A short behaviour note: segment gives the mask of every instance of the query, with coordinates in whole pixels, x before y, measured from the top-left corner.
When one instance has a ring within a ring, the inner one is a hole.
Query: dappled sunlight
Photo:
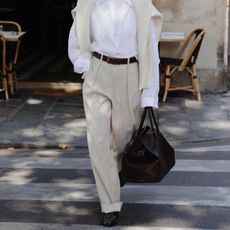
[[[11,201],[10,205],[6,202],[4,208],[21,222],[25,222],[24,216],[28,217],[28,212],[32,217],[32,221],[36,223],[44,219],[52,223],[65,223],[69,224],[80,223],[87,224],[91,227],[98,224],[100,216],[100,206],[94,178],[88,155],[86,136],[86,121],[81,98],[76,102],[76,98],[33,97],[23,101],[20,106],[12,106],[12,116],[5,122],[0,124],[0,135],[4,135],[4,142],[13,143],[32,144],[33,149],[28,149],[0,151],[1,160],[0,165],[1,170],[0,175],[1,198],[3,205],[6,199]],[[141,226],[162,226],[167,230],[197,229],[202,229],[202,224],[208,222],[207,218],[215,217],[219,220],[228,216],[227,211],[223,216],[217,216],[218,211],[230,207],[230,191],[227,178],[222,181],[218,181],[219,176],[228,172],[230,167],[227,158],[226,162],[221,158],[229,152],[229,146],[225,139],[225,145],[217,146],[212,146],[208,143],[204,146],[198,147],[192,142],[185,146],[183,142],[206,140],[217,138],[230,137],[229,102],[222,98],[212,99],[203,97],[203,103],[194,100],[173,98],[159,107],[161,130],[167,139],[176,143],[175,148],[178,157],[177,162],[167,180],[160,184],[137,185],[127,184],[122,190],[123,210],[119,219],[119,230],[139,230]],[[229,229],[221,222],[216,221],[212,227]],[[69,148],[63,150],[58,149],[61,144]],[[6,221],[11,221],[10,217],[5,216]],[[5,115],[9,107],[4,107]],[[218,169],[218,175],[213,176]],[[66,224],[62,229],[68,229]],[[214,156],[215,151],[220,154]],[[209,153],[211,158],[205,157]],[[54,225],[51,229],[57,229]],[[202,178],[197,179],[200,174]],[[155,227],[158,230],[162,228]]]
[[[168,226],[167,222],[168,223],[170,223],[170,227],[157,227],[156,230],[191,230],[200,229],[200,223],[202,223],[202,220],[207,218],[210,214],[207,210],[203,208],[199,208],[195,206],[186,206],[180,205],[178,206],[171,206],[168,208],[172,209],[172,214],[171,212],[169,216],[167,216],[163,214],[159,215],[154,221],[154,225],[157,226]],[[216,226],[216,229],[219,229],[219,226]],[[180,218],[183,217],[185,218]]]
[[[64,123],[64,128],[70,129],[74,129],[80,127],[86,127],[86,120],[84,119],[73,119],[72,121],[65,124]]]
[[[173,134],[174,135],[178,136],[182,136],[188,132],[189,130],[189,128],[180,127],[176,126],[178,127],[167,125],[167,127],[164,127],[164,133],[165,131]]]
[[[229,145],[213,146],[196,147],[183,148],[179,148],[175,150],[178,151],[184,152],[189,151],[189,153],[198,154],[200,154],[202,151],[203,153],[210,152],[215,152],[219,151],[224,152],[230,152],[230,143]]]
[[[43,100],[32,98],[30,98],[26,100],[26,103],[30,105],[38,105],[43,103]]]
[[[88,202],[93,201],[93,202],[98,201],[98,196],[96,190],[96,186],[91,184],[90,185],[84,184],[76,184],[68,183],[64,184],[58,183],[49,184],[45,183],[27,183],[24,181],[13,181],[8,183],[0,182],[1,186],[1,191],[0,196],[2,200],[4,197],[8,197],[14,200],[19,198],[19,197],[23,200],[38,200],[42,199],[44,201],[75,201],[79,202],[86,201]]]
[[[230,102],[228,105],[224,104],[226,105],[221,105],[220,108],[222,110],[230,110]]]
[[[182,171],[201,172],[230,172],[230,161],[220,160],[213,161],[207,160],[187,160],[177,159],[177,163],[173,169],[173,171],[178,171],[182,172]]]
[[[218,111],[215,111],[207,110],[207,112],[202,115],[200,115],[200,118],[201,122],[210,121],[214,122],[218,122],[218,119],[221,118],[225,118],[226,120],[226,115],[225,117],[222,111],[222,113]],[[198,119],[195,120],[199,121]]]
[[[229,130],[229,137],[230,135],[230,121],[214,121],[216,122],[210,121],[205,121],[201,123],[200,122],[199,126],[202,130],[202,128],[206,128],[212,130]]]
[[[56,156],[56,157],[61,155],[66,152],[63,151],[59,151],[56,149],[48,150],[50,149],[45,149],[39,150],[35,149],[31,155],[39,156],[48,157]]]
[[[58,167],[56,166],[60,167],[61,165],[61,161],[56,158],[51,158],[53,157],[47,158],[42,158],[24,157],[23,159],[19,158],[13,158],[13,159],[5,157],[6,158],[1,158],[1,161],[6,163],[6,164],[10,165],[11,168],[35,168],[39,167],[41,168],[50,167]]]
[[[81,209],[81,212],[79,212],[79,208],[72,205],[70,205],[66,207],[63,210],[63,205],[58,203],[52,205],[48,205],[46,206],[47,210],[48,210],[55,214],[56,213],[61,213],[59,212],[69,215],[77,215],[75,214],[82,216],[86,216],[91,214],[91,211],[88,209]]]
[[[186,100],[184,101],[185,107],[188,107],[192,109],[201,109],[204,104],[205,103],[193,100]]]
[[[219,223],[219,229],[229,229],[229,224],[221,223]]]
[[[86,157],[86,159],[72,158],[61,158],[61,159],[57,157],[26,157],[20,158],[2,157],[1,159],[0,166],[1,168],[5,168],[5,167],[21,169],[23,168],[28,169],[28,168],[51,169],[77,169],[75,168],[84,169],[89,169],[90,167],[89,161]]]
[[[47,138],[52,139],[57,143],[62,143],[71,144],[74,146],[78,143],[76,142],[80,140],[76,138],[78,138],[83,139],[83,137],[85,142],[86,140],[86,129],[82,128],[77,129],[79,130],[74,129],[70,130],[65,130],[61,128],[59,129],[61,130],[55,130],[55,132],[51,131],[48,130],[46,133]]]
[[[4,131],[4,137],[5,135],[4,141],[12,142],[16,143],[18,142],[25,143],[49,145],[64,143],[75,146],[79,138],[86,144],[86,122],[84,118],[78,118],[80,119],[73,118],[69,118],[65,120],[60,120],[60,125],[57,124],[57,122],[50,123],[49,121],[45,120],[44,122],[40,122],[39,124],[34,126],[34,123],[39,121],[34,120],[32,115],[30,120],[29,118],[28,122],[21,121],[19,128],[17,124],[10,129],[9,128],[9,133]],[[1,134],[1,127],[0,129],[0,136]],[[28,117],[24,118],[28,119]]]
[[[5,172],[4,175],[1,175],[1,181],[5,181],[9,183],[9,184],[17,182],[25,183],[29,183],[33,182],[33,178],[31,178],[31,175],[33,175],[33,171],[32,169],[30,170],[22,171],[11,169],[11,171]]]
[[[227,97],[224,98],[219,95],[210,95],[207,97],[204,95],[201,103],[195,100],[178,98],[171,98],[167,103],[161,103],[159,108],[160,112],[160,129],[166,136],[170,141],[198,141],[205,140],[226,138],[230,137],[230,104]]]
[[[88,202],[92,201],[96,201],[98,198],[97,193],[95,188],[93,192],[85,191],[81,191],[82,189],[77,187],[76,192],[66,192],[68,191],[63,192],[61,196],[55,196],[49,197],[53,200],[58,200],[73,201],[84,201]]]
[[[31,137],[29,138],[38,137],[44,136],[44,132],[40,131],[42,130],[37,130],[33,128],[29,129],[25,129],[16,131],[15,134],[18,135],[18,134],[25,137]]]
[[[193,206],[188,206],[190,207],[186,207],[186,212],[190,214],[188,215],[194,216],[192,217],[197,217],[206,216],[206,214],[205,210],[199,209],[201,210],[199,210]],[[176,208],[178,211],[183,211],[181,212],[185,211],[185,208],[183,206],[179,206]]]
[[[162,223],[170,223],[171,227],[174,224],[176,227],[178,223],[178,221],[180,221],[179,217],[177,220],[175,217],[161,217],[163,218],[158,218],[155,220],[154,221],[154,225],[157,226],[162,226]],[[179,227],[173,228],[175,227],[163,228],[158,228],[154,230],[193,230],[188,228],[192,228],[194,226],[194,222],[191,218],[191,220],[187,219],[188,220],[183,220],[183,228],[177,228]]]
[[[81,191],[75,192],[70,192],[66,191],[61,193],[62,194],[56,195],[51,193],[51,191],[45,196],[43,196],[44,201],[45,200],[54,201],[84,201],[88,202],[91,201],[95,201],[95,197],[87,195],[87,192],[79,192]],[[96,190],[95,193],[96,195]]]
[[[176,112],[180,112],[181,111],[181,107],[180,106],[176,106],[168,104],[169,105],[165,104],[163,104],[160,106],[159,107],[160,112],[172,112],[170,113]]]

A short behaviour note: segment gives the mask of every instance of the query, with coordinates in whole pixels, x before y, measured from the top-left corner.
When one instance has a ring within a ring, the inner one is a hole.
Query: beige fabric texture
[[[119,176],[119,172],[121,169],[121,152],[126,144],[130,139],[134,130],[138,127],[140,120],[141,113],[140,100],[141,96],[138,87],[138,64],[134,63],[126,65],[112,65],[93,57],[90,70],[83,75],[84,80],[83,87],[83,92],[84,106],[87,123],[87,138],[91,163],[96,183],[98,193],[101,205],[101,211],[107,213],[109,212],[120,211],[122,206]]]
[[[162,28],[162,15],[153,5],[151,0],[132,0],[137,19],[137,36],[138,44],[139,66],[139,80],[138,87],[140,91],[144,88],[148,88],[152,72],[153,56],[152,51],[152,47],[150,29],[149,31],[151,19],[155,25],[157,32],[158,39],[160,37],[160,33]],[[90,59],[92,56],[90,49],[90,15],[96,0],[78,0],[78,4],[72,11],[72,15],[74,20],[76,20],[77,31],[77,35],[79,43],[81,54],[83,56]]]

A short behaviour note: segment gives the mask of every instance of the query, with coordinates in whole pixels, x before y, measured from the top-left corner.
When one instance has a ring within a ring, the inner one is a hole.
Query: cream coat
[[[162,26],[162,16],[158,10],[153,6],[151,0],[132,0],[134,5],[134,9],[137,17],[137,33],[138,45],[139,67],[139,90],[149,87],[149,81],[151,77],[152,71],[152,65],[153,61],[151,37],[150,33],[149,26],[152,19],[157,31],[158,37],[159,39]],[[73,18],[76,20],[76,24],[78,33],[77,35],[79,43],[81,55],[87,58],[92,58],[92,54],[90,50],[90,18],[91,12],[96,0],[78,0],[78,4],[72,11]]]

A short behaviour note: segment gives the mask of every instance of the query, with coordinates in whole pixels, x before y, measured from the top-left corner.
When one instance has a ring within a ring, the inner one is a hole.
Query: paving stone
[[[71,103],[81,105],[83,105],[83,100],[82,95],[79,94],[79,95],[71,97],[60,97],[57,99],[57,103],[66,103],[70,104]]]
[[[56,103],[52,108],[50,112],[53,113],[67,113],[65,112],[72,113],[79,113],[84,114],[84,110],[83,106],[79,106],[71,104],[66,104]]]
[[[55,120],[53,121],[58,120],[73,119],[80,119],[82,116],[82,114],[74,113],[52,113],[50,112],[46,115],[45,120],[50,121]],[[84,119],[83,117],[82,119]]]
[[[16,98],[9,99],[10,103],[0,103],[0,136],[3,140],[2,143],[21,143],[35,145],[57,145],[61,143],[65,143],[72,146],[87,146],[86,135],[86,122],[82,99],[82,95],[63,97],[55,97],[37,96],[31,95],[31,91],[25,92],[21,91],[23,96],[20,99]],[[160,121],[160,127],[161,131],[169,141],[175,143],[199,141],[228,138],[230,137],[230,102],[229,98],[220,94],[204,94],[201,102],[196,101],[193,96],[187,96],[183,97],[180,95],[175,96],[170,96],[168,101],[165,104],[160,101],[159,105]]]
[[[66,118],[64,119],[56,118],[56,116],[54,116],[53,119],[50,119],[50,116],[48,119],[46,118],[43,123],[46,127],[56,127],[58,122],[59,127],[63,128],[64,129],[73,129],[81,127],[86,127],[86,120],[82,118],[78,119],[78,118],[73,119],[75,118],[68,119]]]

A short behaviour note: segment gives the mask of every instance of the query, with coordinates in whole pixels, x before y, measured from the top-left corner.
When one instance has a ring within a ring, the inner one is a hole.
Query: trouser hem
[[[103,213],[116,212],[120,212],[121,210],[122,204],[124,203],[120,202],[116,202],[118,203],[105,204],[101,204],[101,208]]]

